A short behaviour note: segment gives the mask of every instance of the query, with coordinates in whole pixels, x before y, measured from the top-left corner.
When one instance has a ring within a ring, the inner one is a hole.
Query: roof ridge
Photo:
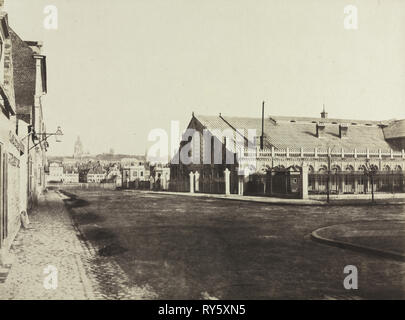
[[[395,121],[398,121],[398,119],[380,120],[357,119],[349,118],[324,118],[318,117],[302,116],[280,115],[275,115],[269,114],[264,119],[285,120],[291,119],[289,120],[299,119],[308,121],[311,120],[316,120],[326,122],[331,122],[335,121],[340,122],[350,122],[367,123],[371,123],[375,124],[384,123]],[[220,115],[216,115],[200,114],[196,113],[195,116],[196,118],[201,117],[224,118],[224,119],[228,118],[245,119],[261,119],[260,115],[256,117],[250,116],[231,116],[225,115],[221,113]]]

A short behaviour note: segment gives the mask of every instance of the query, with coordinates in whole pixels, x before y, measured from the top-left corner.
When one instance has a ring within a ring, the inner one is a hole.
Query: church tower
[[[328,118],[328,114],[325,110],[325,105],[323,105],[323,111],[321,113],[321,118],[325,119]]]
[[[82,143],[80,139],[80,136],[78,136],[76,142],[75,141],[74,152],[74,158],[81,158],[83,155],[83,147]]]

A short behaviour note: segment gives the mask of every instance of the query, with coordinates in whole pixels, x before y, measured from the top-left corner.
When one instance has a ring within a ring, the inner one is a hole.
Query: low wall
[[[113,190],[117,188],[117,185],[114,183],[70,183],[62,184],[64,183],[60,184],[48,184],[47,187],[49,189],[95,189],[99,190],[100,189]]]
[[[370,194],[333,194],[329,195],[329,199],[332,200],[369,200],[373,199],[372,198],[371,192]],[[375,193],[374,195],[374,199],[405,199],[405,193]],[[326,194],[322,195],[309,195],[309,199],[318,200],[324,200],[328,199]]]

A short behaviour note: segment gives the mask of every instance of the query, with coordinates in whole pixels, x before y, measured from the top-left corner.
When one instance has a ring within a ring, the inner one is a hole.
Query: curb
[[[326,201],[314,199],[296,199],[278,198],[270,197],[263,199],[259,196],[255,200],[252,195],[251,198],[245,198],[251,196],[246,196],[243,198],[238,198],[221,194],[215,195],[216,194],[198,193],[175,192],[165,191],[153,191],[147,190],[127,189],[123,189],[123,191],[130,192],[136,192],[152,194],[159,194],[166,195],[195,197],[215,199],[230,200],[235,201],[259,203],[263,204],[280,205],[307,206],[328,206],[332,207],[345,206],[367,206],[374,205],[372,206],[383,205],[398,205],[403,206],[405,203],[405,201],[390,201],[390,199],[379,199],[382,200],[387,200],[385,201],[378,201],[374,203],[366,202],[362,199],[358,200],[361,202],[352,202],[357,199],[339,200],[332,200],[329,204]]]
[[[88,275],[80,255],[75,255],[74,257],[81,281],[82,281],[83,289],[85,294],[89,300],[95,300],[97,299],[93,285],[92,281]],[[94,257],[94,249],[91,247],[89,247],[90,244],[80,240],[79,236],[83,236],[80,231],[75,224],[70,214],[67,210],[64,203],[62,204],[63,208],[68,216],[76,236],[76,240],[77,240],[76,244],[81,247],[83,253],[90,257]],[[61,200],[70,198],[58,192],[54,192],[61,198]]]
[[[354,244],[342,241],[330,239],[319,235],[319,232],[330,227],[326,227],[320,228],[314,231],[310,235],[312,240],[320,243],[336,247],[343,249],[348,249],[354,251],[375,255],[379,257],[391,259],[404,262],[405,260],[405,255],[398,253],[390,251],[382,250],[371,247],[359,245]]]
[[[278,205],[288,205],[311,206],[323,206],[328,205],[327,203],[322,201],[316,200],[306,200],[294,199],[297,201],[288,201],[290,199],[274,200],[278,198],[273,198],[269,197],[268,200],[262,199],[258,196],[257,199],[247,198],[238,198],[230,196],[222,195],[217,195],[201,193],[183,193],[159,191],[134,190],[127,190],[130,191],[137,191],[141,193],[154,194],[170,195],[177,196],[182,196],[195,197],[215,199],[248,202],[267,204]]]

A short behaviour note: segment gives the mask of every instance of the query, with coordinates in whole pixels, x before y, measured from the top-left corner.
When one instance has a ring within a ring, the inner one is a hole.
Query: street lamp
[[[56,132],[52,133],[40,133],[34,134],[34,138],[35,136],[39,141],[32,146],[32,147],[28,149],[30,150],[32,149],[41,143],[45,141],[48,146],[48,144],[47,139],[51,136],[55,136],[56,140],[56,142],[61,142],[60,136],[63,136],[63,133],[60,126],[58,126]],[[39,138],[40,137],[42,138]]]
[[[62,142],[61,138],[59,137],[63,135],[63,133],[60,126],[59,127],[58,125],[57,130],[55,134],[55,141],[58,142]]]

